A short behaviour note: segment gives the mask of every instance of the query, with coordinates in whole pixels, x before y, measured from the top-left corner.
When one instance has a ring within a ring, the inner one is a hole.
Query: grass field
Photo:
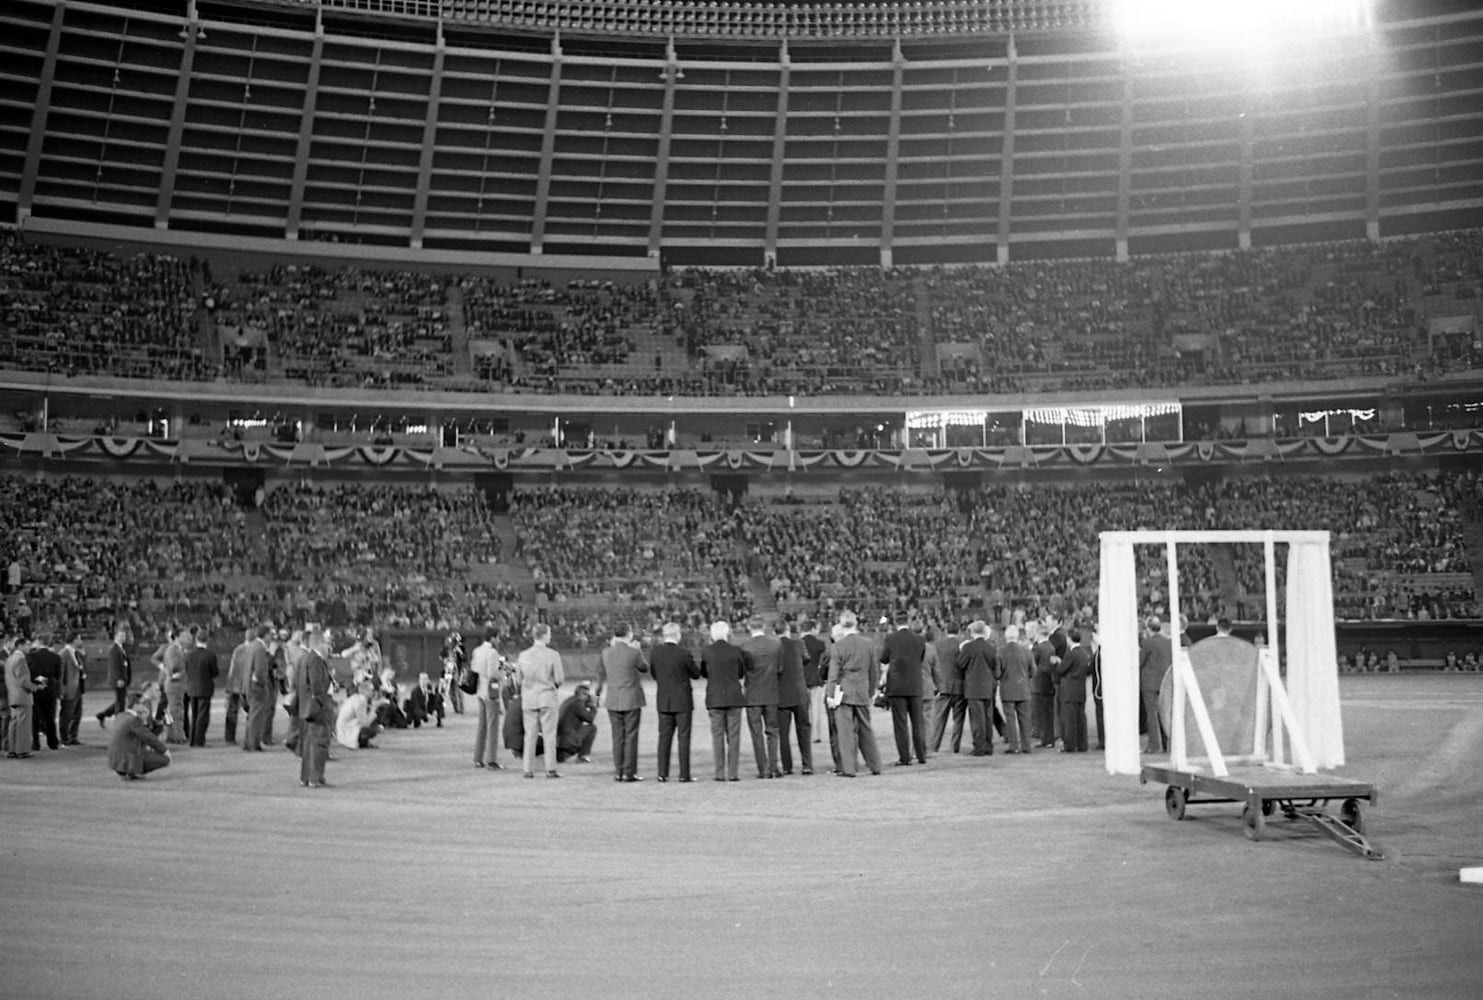
[[[120,783],[103,761],[104,734],[85,716],[82,747],[0,764],[0,998],[685,997],[1332,997],[1469,998],[1483,995],[1483,887],[1458,884],[1458,867],[1483,864],[1483,675],[1385,675],[1342,677],[1349,766],[1339,773],[1378,784],[1380,802],[1365,818],[1386,861],[1360,860],[1311,829],[1274,819],[1260,844],[1244,839],[1236,805],[1193,806],[1182,824],[1165,818],[1160,787],[1106,774],[1099,755],[935,756],[928,764],[845,781],[825,775],[758,781],[746,745],[740,784],[714,784],[704,712],[696,714],[695,784],[654,781],[654,713],[645,711],[639,785],[613,783],[605,717],[592,764],[564,765],[562,781],[521,781],[518,765],[493,773],[471,767],[474,719],[453,715],[444,729],[386,733],[376,751],[337,751],[325,790],[299,788],[296,760],[280,748],[256,755],[221,745],[218,709],[211,748],[177,750],[174,765],[142,782]],[[876,713],[883,759],[894,759],[888,718]]]

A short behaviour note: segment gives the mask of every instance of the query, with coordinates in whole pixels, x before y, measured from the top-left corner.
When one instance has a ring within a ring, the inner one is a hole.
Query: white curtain
[[[1327,540],[1319,542],[1293,542],[1289,547],[1286,611],[1286,686],[1297,723],[1319,769],[1332,768],[1344,765],[1343,732],[1339,697],[1329,545]]]
[[[1101,545],[1099,611],[1098,629],[1101,643],[1102,681],[1106,733],[1105,766],[1110,774],[1140,774],[1138,719],[1139,694],[1137,593],[1133,547],[1131,542],[1109,540],[1103,537]]]

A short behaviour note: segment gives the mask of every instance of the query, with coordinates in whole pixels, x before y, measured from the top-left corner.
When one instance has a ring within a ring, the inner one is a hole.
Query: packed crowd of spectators
[[[819,507],[746,502],[732,514],[736,537],[746,546],[752,570],[765,582],[781,610],[832,619],[835,609],[849,607],[871,619],[911,608],[937,621],[958,618],[971,603],[978,579],[975,565],[963,557],[971,548],[969,526],[942,493],[911,494],[877,488],[841,488],[837,502]]]
[[[560,287],[545,279],[525,278],[509,284],[484,276],[468,276],[461,281],[463,315],[470,340],[496,340],[519,358],[514,364],[506,351],[490,354],[482,373],[489,378],[529,384],[524,376],[551,378],[566,370],[626,362],[633,351],[635,331],[656,331],[663,312],[656,281],[627,283],[588,279],[573,280]]]
[[[977,354],[956,353],[944,373],[954,383],[997,391],[1238,383],[1269,377],[1319,379],[1356,375],[1411,374],[1426,357],[1428,341],[1420,323],[1419,299],[1427,283],[1429,263],[1443,246],[1428,237],[1382,243],[1359,241],[1238,252],[1137,257],[1123,264],[1106,261],[1056,261],[934,270],[925,282],[934,342],[973,345]]]
[[[200,262],[163,254],[141,253],[127,258],[99,250],[22,241],[14,232],[0,230],[0,366],[70,375],[115,374],[143,378],[203,381],[217,377],[219,364],[205,353],[198,319],[197,283],[201,272]]]
[[[279,265],[263,271],[243,271],[234,281],[214,286],[210,295],[215,323],[223,331],[246,331],[252,340],[265,337],[284,377],[322,385],[407,385],[434,381],[454,374],[453,347],[446,312],[446,278],[408,270],[372,270],[347,267],[331,270],[312,265]]]
[[[673,619],[698,629],[717,619],[749,614],[752,603],[745,562],[731,537],[726,510],[715,495],[692,489],[641,490],[546,487],[512,492],[510,514],[517,539],[517,554],[534,577],[537,611],[562,636],[579,643],[602,639],[615,619],[646,626]]]
[[[637,281],[585,278],[558,285],[545,279],[283,264],[216,282],[206,264],[153,253],[125,259],[99,251],[51,246],[0,233],[0,364],[41,370],[195,380],[218,377],[301,380],[312,384],[418,386],[460,391],[602,394],[729,395],[917,394],[1054,391],[1385,375],[1421,378],[1483,364],[1476,335],[1430,339],[1424,325],[1432,299],[1471,303],[1483,292],[1483,234],[1469,230],[1373,243],[1362,240],[1217,253],[1140,256],[1129,261],[1069,260],[926,269],[839,268],[819,271],[682,269]],[[454,315],[480,349],[456,359]],[[202,351],[219,340],[226,354]]]
[[[987,487],[950,494],[852,486],[808,504],[742,497],[734,504],[696,489],[544,487],[514,491],[506,524],[475,490],[377,485],[285,485],[263,493],[256,510],[220,483],[0,477],[0,536],[20,568],[34,628],[96,632],[117,619],[148,635],[164,620],[198,620],[216,634],[269,618],[472,633],[490,620],[511,635],[543,620],[571,647],[601,643],[618,621],[648,629],[670,619],[696,630],[717,619],[740,620],[759,608],[824,619],[846,606],[872,619],[909,609],[934,626],[981,616],[1003,621],[1052,614],[1068,622],[1093,622],[1097,612],[1100,531],[1158,527],[1197,529],[1314,529],[1331,531],[1335,605],[1339,619],[1432,620],[1480,616],[1463,534],[1467,525],[1483,525],[1483,475],[1388,475],[1360,478],[1305,476],[1234,478],[1204,487],[1159,482]],[[1265,617],[1265,575],[1260,546],[1222,544],[1179,548],[1181,611],[1197,622],[1221,614],[1251,621]],[[1163,548],[1138,546],[1139,604],[1144,613],[1166,614],[1169,590]],[[500,541],[511,533],[518,543],[511,554]],[[1279,601],[1286,576],[1278,559]]]

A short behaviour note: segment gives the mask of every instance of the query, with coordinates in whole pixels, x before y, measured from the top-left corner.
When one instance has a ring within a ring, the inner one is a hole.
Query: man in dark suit
[[[262,751],[265,744],[272,744],[270,731],[273,702],[278,692],[272,655],[267,644],[272,630],[270,625],[265,624],[257,627],[254,638],[249,649],[248,714],[244,751]]]
[[[1030,714],[1030,679],[1034,669],[1033,657],[1029,648],[1023,643],[1018,626],[1010,625],[1005,628],[1005,642],[999,652],[1003,672],[999,687],[999,698],[1004,710],[1007,754],[1029,754],[1031,749]]]
[[[26,654],[27,664],[36,687],[33,697],[31,748],[33,752],[39,750],[41,739],[44,734],[49,749],[58,750],[59,744],[57,723],[58,707],[58,697],[62,676],[62,662],[60,656],[44,642],[37,642]]]
[[[835,705],[839,731],[840,759],[839,776],[853,778],[857,772],[858,757],[863,756],[871,774],[880,774],[881,764],[871,722],[872,703],[877,684],[878,654],[872,641],[858,632],[858,619],[853,611],[844,611],[839,616],[839,637],[831,649],[826,698]]]
[[[691,752],[690,746],[694,705],[691,681],[701,676],[701,671],[690,651],[680,645],[681,629],[678,623],[668,622],[662,628],[662,641],[650,652],[651,669],[656,682],[656,709],[658,716],[657,772],[660,783],[669,781],[671,748],[678,736],[678,781],[687,783],[693,780],[690,772]]]
[[[204,628],[197,628],[194,644],[185,658],[185,693],[191,725],[188,736],[190,745],[196,747],[206,747],[206,734],[209,727],[211,702],[214,695],[214,686],[219,670],[216,654],[208,647],[209,635]]]
[[[1058,656],[1050,640],[1050,631],[1043,625],[1032,626],[1036,629],[1036,641],[1032,648],[1034,667],[1031,684],[1032,731],[1036,746],[1044,748],[1054,746],[1056,729],[1055,704],[1056,667],[1058,663]]]
[[[125,711],[116,714],[116,723],[110,738],[107,758],[109,767],[124,780],[137,780],[152,771],[168,766],[171,761],[169,751],[163,742],[152,733],[146,719],[153,716],[154,706],[137,692],[127,695]]]
[[[897,766],[912,765],[914,755],[917,763],[926,764],[926,738],[922,699],[925,640],[911,628],[909,616],[901,614],[896,617],[896,630],[885,637],[880,661],[887,665],[884,687],[891,711],[894,737],[898,755]]]
[[[933,731],[931,737],[931,750],[935,753],[940,751],[950,714],[952,719],[951,749],[953,753],[959,753],[965,720],[966,704],[963,698],[963,677],[961,668],[957,665],[957,654],[964,641],[955,628],[935,641],[941,680],[934,707]]]
[[[1150,633],[1140,642],[1139,663],[1139,684],[1147,734],[1146,752],[1153,754],[1164,754],[1167,749],[1167,738],[1160,715],[1160,694],[1163,678],[1172,665],[1172,643],[1168,622],[1149,618]]]
[[[795,631],[780,637],[778,714],[779,746],[783,774],[793,774],[793,763],[790,745],[790,732],[796,734],[802,775],[811,775],[813,771],[810,730],[810,696],[805,677],[805,645]]]
[[[125,711],[127,691],[132,678],[131,663],[125,647],[128,637],[127,629],[120,628],[115,631],[113,643],[108,650],[108,666],[107,683],[114,696],[114,703],[103,711],[97,713],[96,718],[101,728],[107,728],[106,720]]]
[[[1077,753],[1087,751],[1086,701],[1087,680],[1091,667],[1091,653],[1081,642],[1082,636],[1080,631],[1074,629],[1068,633],[1068,652],[1058,668],[1061,709],[1062,752]]]
[[[744,681],[747,719],[759,778],[777,778],[782,776],[779,760],[778,706],[779,700],[779,677],[781,670],[781,643],[776,634],[768,635],[762,618],[753,618],[749,623],[749,636],[738,644],[747,654],[747,669]]]
[[[337,717],[337,708],[331,694],[331,674],[326,660],[329,650],[329,639],[323,631],[315,629],[306,632],[304,653],[295,671],[295,690],[294,709],[301,723],[299,738],[301,765],[300,784],[306,787],[322,787],[326,785],[324,772],[329,753],[331,729]]]
[[[989,627],[984,621],[976,620],[969,627],[970,638],[960,649],[957,655],[957,663],[963,674],[964,695],[972,736],[974,756],[992,755],[992,708],[999,676],[1002,671],[996,651],[989,639]]]
[[[637,773],[638,733],[645,696],[641,685],[640,674],[647,673],[649,668],[628,624],[617,626],[608,646],[602,650],[599,658],[597,697],[601,698],[604,690],[608,689],[607,706],[612,732],[614,781],[630,783],[643,780]]]
[[[710,721],[716,781],[739,781],[739,742],[742,711],[746,704],[746,696],[741,683],[747,672],[747,653],[730,642],[730,626],[726,621],[716,621],[710,628],[712,642],[702,652],[700,669],[707,682],[705,702]]]

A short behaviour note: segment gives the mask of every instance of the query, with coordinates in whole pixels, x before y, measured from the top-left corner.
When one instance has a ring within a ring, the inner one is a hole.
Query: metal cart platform
[[[1143,764],[1139,783],[1165,783],[1165,810],[1171,819],[1183,820],[1187,806],[1215,803],[1243,803],[1242,822],[1246,838],[1255,841],[1262,839],[1267,819],[1279,810],[1287,819],[1306,821],[1358,856],[1380,861],[1384,856],[1364,838],[1363,802],[1373,806],[1378,799],[1374,785],[1326,774],[1309,773],[1257,764],[1231,764],[1224,778],[1193,768],[1176,768],[1167,762]],[[1338,817],[1330,814],[1323,808],[1329,801],[1340,801]]]

